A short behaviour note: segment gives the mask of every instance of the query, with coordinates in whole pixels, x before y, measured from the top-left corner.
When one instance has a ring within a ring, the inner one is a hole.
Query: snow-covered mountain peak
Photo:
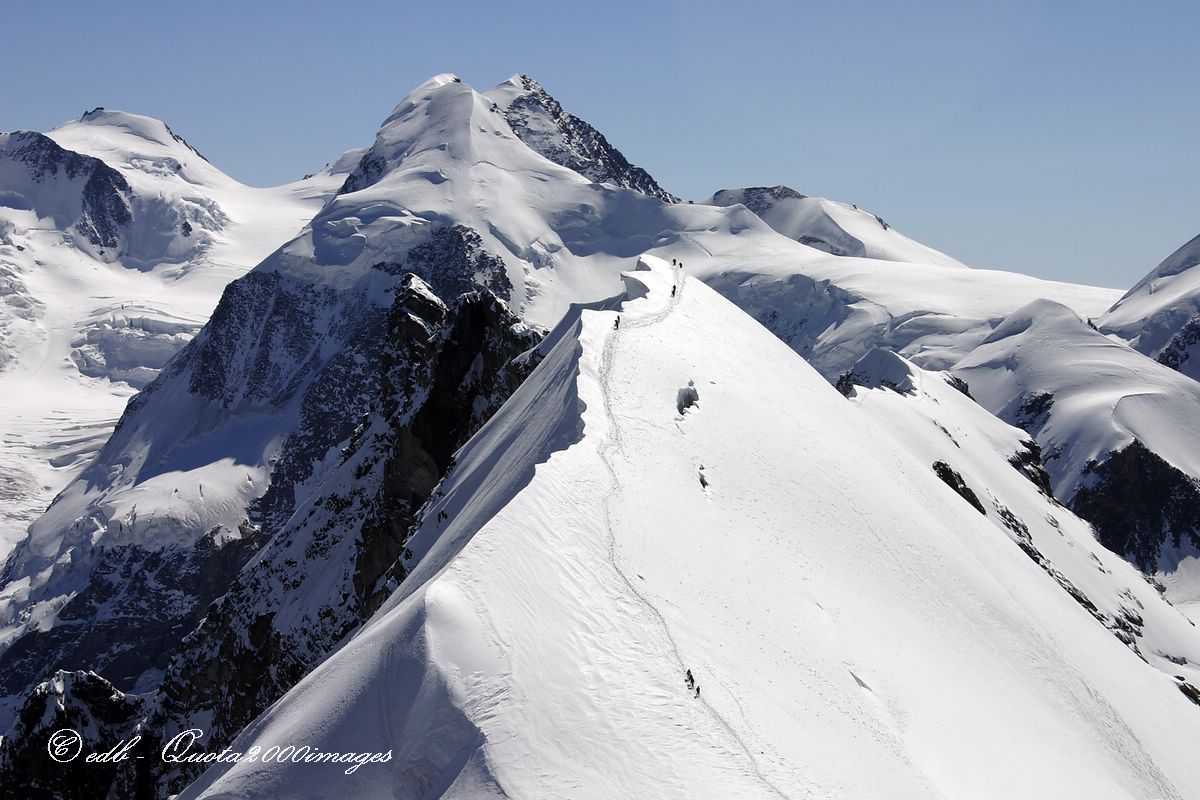
[[[77,248],[94,257],[110,261],[116,258],[132,222],[130,186],[120,173],[99,159],[65,149],[47,136],[38,132],[19,131],[0,135],[0,211],[0,232],[5,244],[13,245],[12,234],[24,235],[40,228],[39,219],[51,220]],[[10,254],[13,261],[19,261],[26,245],[21,245],[22,250]]]
[[[357,192],[372,186],[413,158],[436,151],[422,160],[435,170],[424,177],[433,184],[443,182],[447,176],[437,171],[437,165],[455,162],[465,165],[472,163],[477,135],[504,135],[494,123],[489,125],[490,105],[469,86],[451,74],[443,74],[425,81],[399,103],[381,126],[374,144],[363,157],[342,188],[340,194]]]
[[[1154,271],[1131,289],[1131,293],[1139,290],[1143,285],[1150,284],[1157,280],[1179,274],[1200,264],[1200,235],[1189,241],[1161,263]],[[1153,286],[1150,291],[1154,291]]]
[[[172,148],[181,144],[197,155],[203,156],[182,137],[174,133],[166,123],[155,118],[114,109],[98,107],[90,111],[86,112],[76,121],[62,125],[60,129],[75,125],[93,127],[102,126],[116,129],[123,135],[134,137],[165,147]]]
[[[155,118],[112,109],[98,108],[60,126],[46,134],[66,148],[100,158],[118,169],[143,173],[152,179],[175,178],[187,183],[222,187],[237,183],[207,161],[204,156],[181,137],[175,134],[166,123]]]
[[[1074,330],[1084,321],[1079,314],[1061,303],[1045,298],[1040,298],[1032,301],[1014,311],[998,324],[983,343],[988,344],[1000,341],[1024,333],[1032,328],[1036,327],[1039,335],[1050,336],[1063,332],[1063,329]]]
[[[536,80],[526,74],[516,74],[487,92],[487,96],[504,115],[515,134],[530,147],[552,161],[575,171],[596,182],[613,184],[632,189],[668,202],[678,202],[678,198],[661,187],[649,173],[633,164],[594,127],[570,113]]]

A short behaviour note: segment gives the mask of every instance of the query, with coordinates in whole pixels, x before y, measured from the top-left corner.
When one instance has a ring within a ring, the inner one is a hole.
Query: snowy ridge
[[[1114,290],[1048,281],[1007,272],[918,264],[899,264],[875,259],[810,255],[816,251],[781,239],[756,242],[753,248],[738,235],[715,246],[705,241],[706,251],[686,261],[689,273],[701,278],[786,342],[831,381],[852,367],[856,360],[877,347],[886,347],[929,369],[947,369],[983,342],[1002,319],[1027,303],[1047,297],[1087,316],[1099,314],[1120,293]]]
[[[907,262],[964,268],[962,263],[940,252],[914,241],[894,230],[881,217],[862,210],[854,205],[804,195],[786,186],[721,189],[705,202],[713,205],[724,206],[743,204],[784,236],[833,255],[861,257],[897,262]]]
[[[1101,330],[1125,340],[1138,351],[1200,381],[1200,260],[1200,237],[1196,237],[1180,248],[1132,288],[1105,314],[1097,322]]]
[[[232,749],[300,740],[319,750],[372,752],[393,741],[393,760],[343,776],[341,768],[268,763],[215,766],[181,797],[313,797],[337,790],[361,797],[864,796],[921,797],[995,796],[1194,797],[1197,765],[1177,743],[1200,731],[1200,715],[1172,678],[1148,666],[1102,626],[994,525],[952,492],[777,341],[703,286],[688,281],[672,307],[670,265],[646,257],[619,312],[587,309],[556,334],[551,351],[520,390],[466,447],[411,545],[415,568],[373,620],[244,732]],[[675,407],[676,389],[692,379],[700,399],[681,415]],[[556,412],[573,406],[581,413],[582,437],[572,443],[572,419]],[[682,666],[693,668],[703,693],[699,700],[684,686]],[[1193,655],[1200,642],[1186,625],[1176,646]],[[696,329],[720,329],[724,336],[699,343]]]
[[[1186,418],[1200,403],[1200,386],[1091,329],[1084,320],[1065,306],[1040,300],[1013,313],[969,356],[955,365],[954,372],[967,381],[974,395],[1002,419],[1035,421],[1040,410],[1022,404],[1047,392],[1053,398],[1043,418],[1033,425],[1046,451],[1047,465],[1059,496],[1069,500],[1078,490],[1086,463],[1139,439],[1178,469],[1200,476],[1200,432],[1180,429],[1169,421]]]

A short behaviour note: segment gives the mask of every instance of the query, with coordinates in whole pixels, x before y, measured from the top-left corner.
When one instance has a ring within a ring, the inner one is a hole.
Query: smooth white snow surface
[[[964,268],[964,264],[939,251],[919,243],[894,230],[879,217],[850,204],[815,197],[803,196],[785,186],[749,189],[727,189],[719,191],[705,202],[713,205],[726,206],[745,203],[773,229],[790,238],[835,255],[863,257],[894,262],[907,262]]]
[[[619,311],[578,310],[556,330],[549,355],[509,402],[463,450],[414,541],[413,572],[370,623],[246,730],[232,749],[288,744],[337,751],[393,751],[393,761],[345,775],[337,765],[254,763],[215,767],[181,798],[484,797],[1176,798],[1200,796],[1200,715],[1169,676],[1138,659],[1014,545],[1005,529],[972,508],[931,473],[927,453],[914,454],[771,335],[710,290],[649,256],[626,280],[631,292]],[[1200,638],[1165,605],[1149,610],[1173,654],[1200,663]],[[1019,435],[999,425],[970,446],[1002,449]],[[691,381],[699,400],[681,416],[675,399]],[[1082,547],[1078,525],[1071,523],[1058,550]],[[1142,579],[1110,556],[1113,581]],[[687,667],[702,686],[699,699],[683,686]],[[970,415],[963,409],[947,409],[950,426]],[[948,402],[935,392],[922,405]],[[1004,496],[1025,494],[1005,483]]]

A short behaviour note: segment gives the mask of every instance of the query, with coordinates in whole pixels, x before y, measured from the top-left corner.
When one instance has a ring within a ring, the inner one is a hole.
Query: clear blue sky
[[[1194,2],[958,2],[825,0],[821,2],[552,2],[426,3],[330,1],[165,3],[113,1],[87,4],[9,3],[4,10],[0,130],[47,129],[98,105],[160,117],[233,177],[258,185],[288,181],[373,138],[377,125],[410,89],[433,74],[450,70],[481,90],[521,71],[537,77],[567,108],[594,125],[675,193],[699,199],[722,187],[785,183],[803,192],[858,203],[912,236],[976,266],[1005,268],[1074,281],[1126,287],[1200,230],[1196,35],[1200,6]]]

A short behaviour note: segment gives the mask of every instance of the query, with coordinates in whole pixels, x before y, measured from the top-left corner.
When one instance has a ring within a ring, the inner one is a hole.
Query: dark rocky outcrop
[[[1192,360],[1200,351],[1200,313],[1195,313],[1171,338],[1168,343],[1158,355],[1157,360],[1166,366],[1194,377],[1200,376],[1200,367]]]
[[[1021,442],[1022,449],[1009,457],[1008,463],[1030,480],[1044,496],[1052,500],[1054,499],[1050,476],[1042,463],[1041,447],[1034,439],[1027,439]]]
[[[964,379],[948,373],[945,377],[947,384],[974,401],[969,385]]]
[[[373,614],[406,574],[402,559],[405,541],[420,511],[453,460],[453,453],[489,418],[534,366],[533,359],[515,359],[535,345],[540,337],[518,322],[499,299],[485,291],[463,294],[447,305],[412,274],[406,276],[386,321],[377,398],[344,448],[341,466],[279,532],[261,557],[246,568],[180,649],[162,685],[159,708],[146,727],[164,738],[200,719],[207,720],[206,748],[220,748],[302,677],[315,662]],[[177,791],[200,772],[180,767],[156,776],[161,792]],[[310,578],[322,575],[337,591],[314,598]],[[309,624],[296,625],[297,607],[309,617]],[[290,609],[286,621],[277,615]]]
[[[1068,503],[1073,511],[1093,525],[1101,542],[1112,551],[1123,555],[1147,573],[1173,568],[1174,564],[1164,563],[1162,557],[1164,546],[1173,549],[1200,548],[1200,482],[1169,464],[1135,439],[1127,446],[1104,459],[1091,461],[1084,470],[1084,483]]]
[[[77,197],[60,197],[53,207],[45,207],[44,199],[37,197],[26,198],[38,214],[60,216],[69,209],[79,211],[69,219],[57,219],[58,224],[70,229],[97,249],[116,251],[121,245],[123,235],[133,220],[130,202],[131,188],[122,175],[99,159],[64,149],[47,136],[37,132],[18,131],[0,139],[0,159],[13,160],[24,165],[30,180],[35,184],[47,184],[60,180],[79,184]]]
[[[249,557],[259,549],[264,538],[257,530],[244,525],[241,538],[226,540],[215,531],[201,538],[193,547],[176,547],[154,550],[132,545],[106,550],[92,571],[87,585],[58,612],[58,624],[45,630],[32,629],[0,654],[0,695],[18,694],[30,684],[30,677],[54,669],[99,671],[117,690],[132,691],[147,680],[154,681],[165,668],[180,638],[199,622],[210,602],[221,595]]]
[[[976,494],[965,482],[961,475],[948,464],[942,461],[935,461],[932,466],[933,470],[938,477],[980,513],[986,516],[986,510]]]
[[[103,798],[122,765],[116,762],[86,762],[87,754],[121,751],[122,742],[131,742],[139,732],[137,721],[144,710],[142,698],[123,694],[93,671],[60,672],[36,688],[27,699],[0,750],[0,797],[15,800],[74,800],[87,797]],[[138,741],[127,754],[134,761],[140,756],[152,757],[147,742]],[[52,739],[58,732],[62,747],[56,759],[47,751]],[[70,732],[79,734],[77,742]]]
[[[679,202],[678,198],[665,190],[643,169],[632,164],[593,126],[566,111],[536,80],[521,74],[517,78],[525,92],[517,97],[504,111],[505,118],[516,135],[528,146],[553,162],[572,170],[598,183],[612,183],[672,203]],[[550,121],[558,135],[548,136],[543,125],[531,123],[538,118]]]

